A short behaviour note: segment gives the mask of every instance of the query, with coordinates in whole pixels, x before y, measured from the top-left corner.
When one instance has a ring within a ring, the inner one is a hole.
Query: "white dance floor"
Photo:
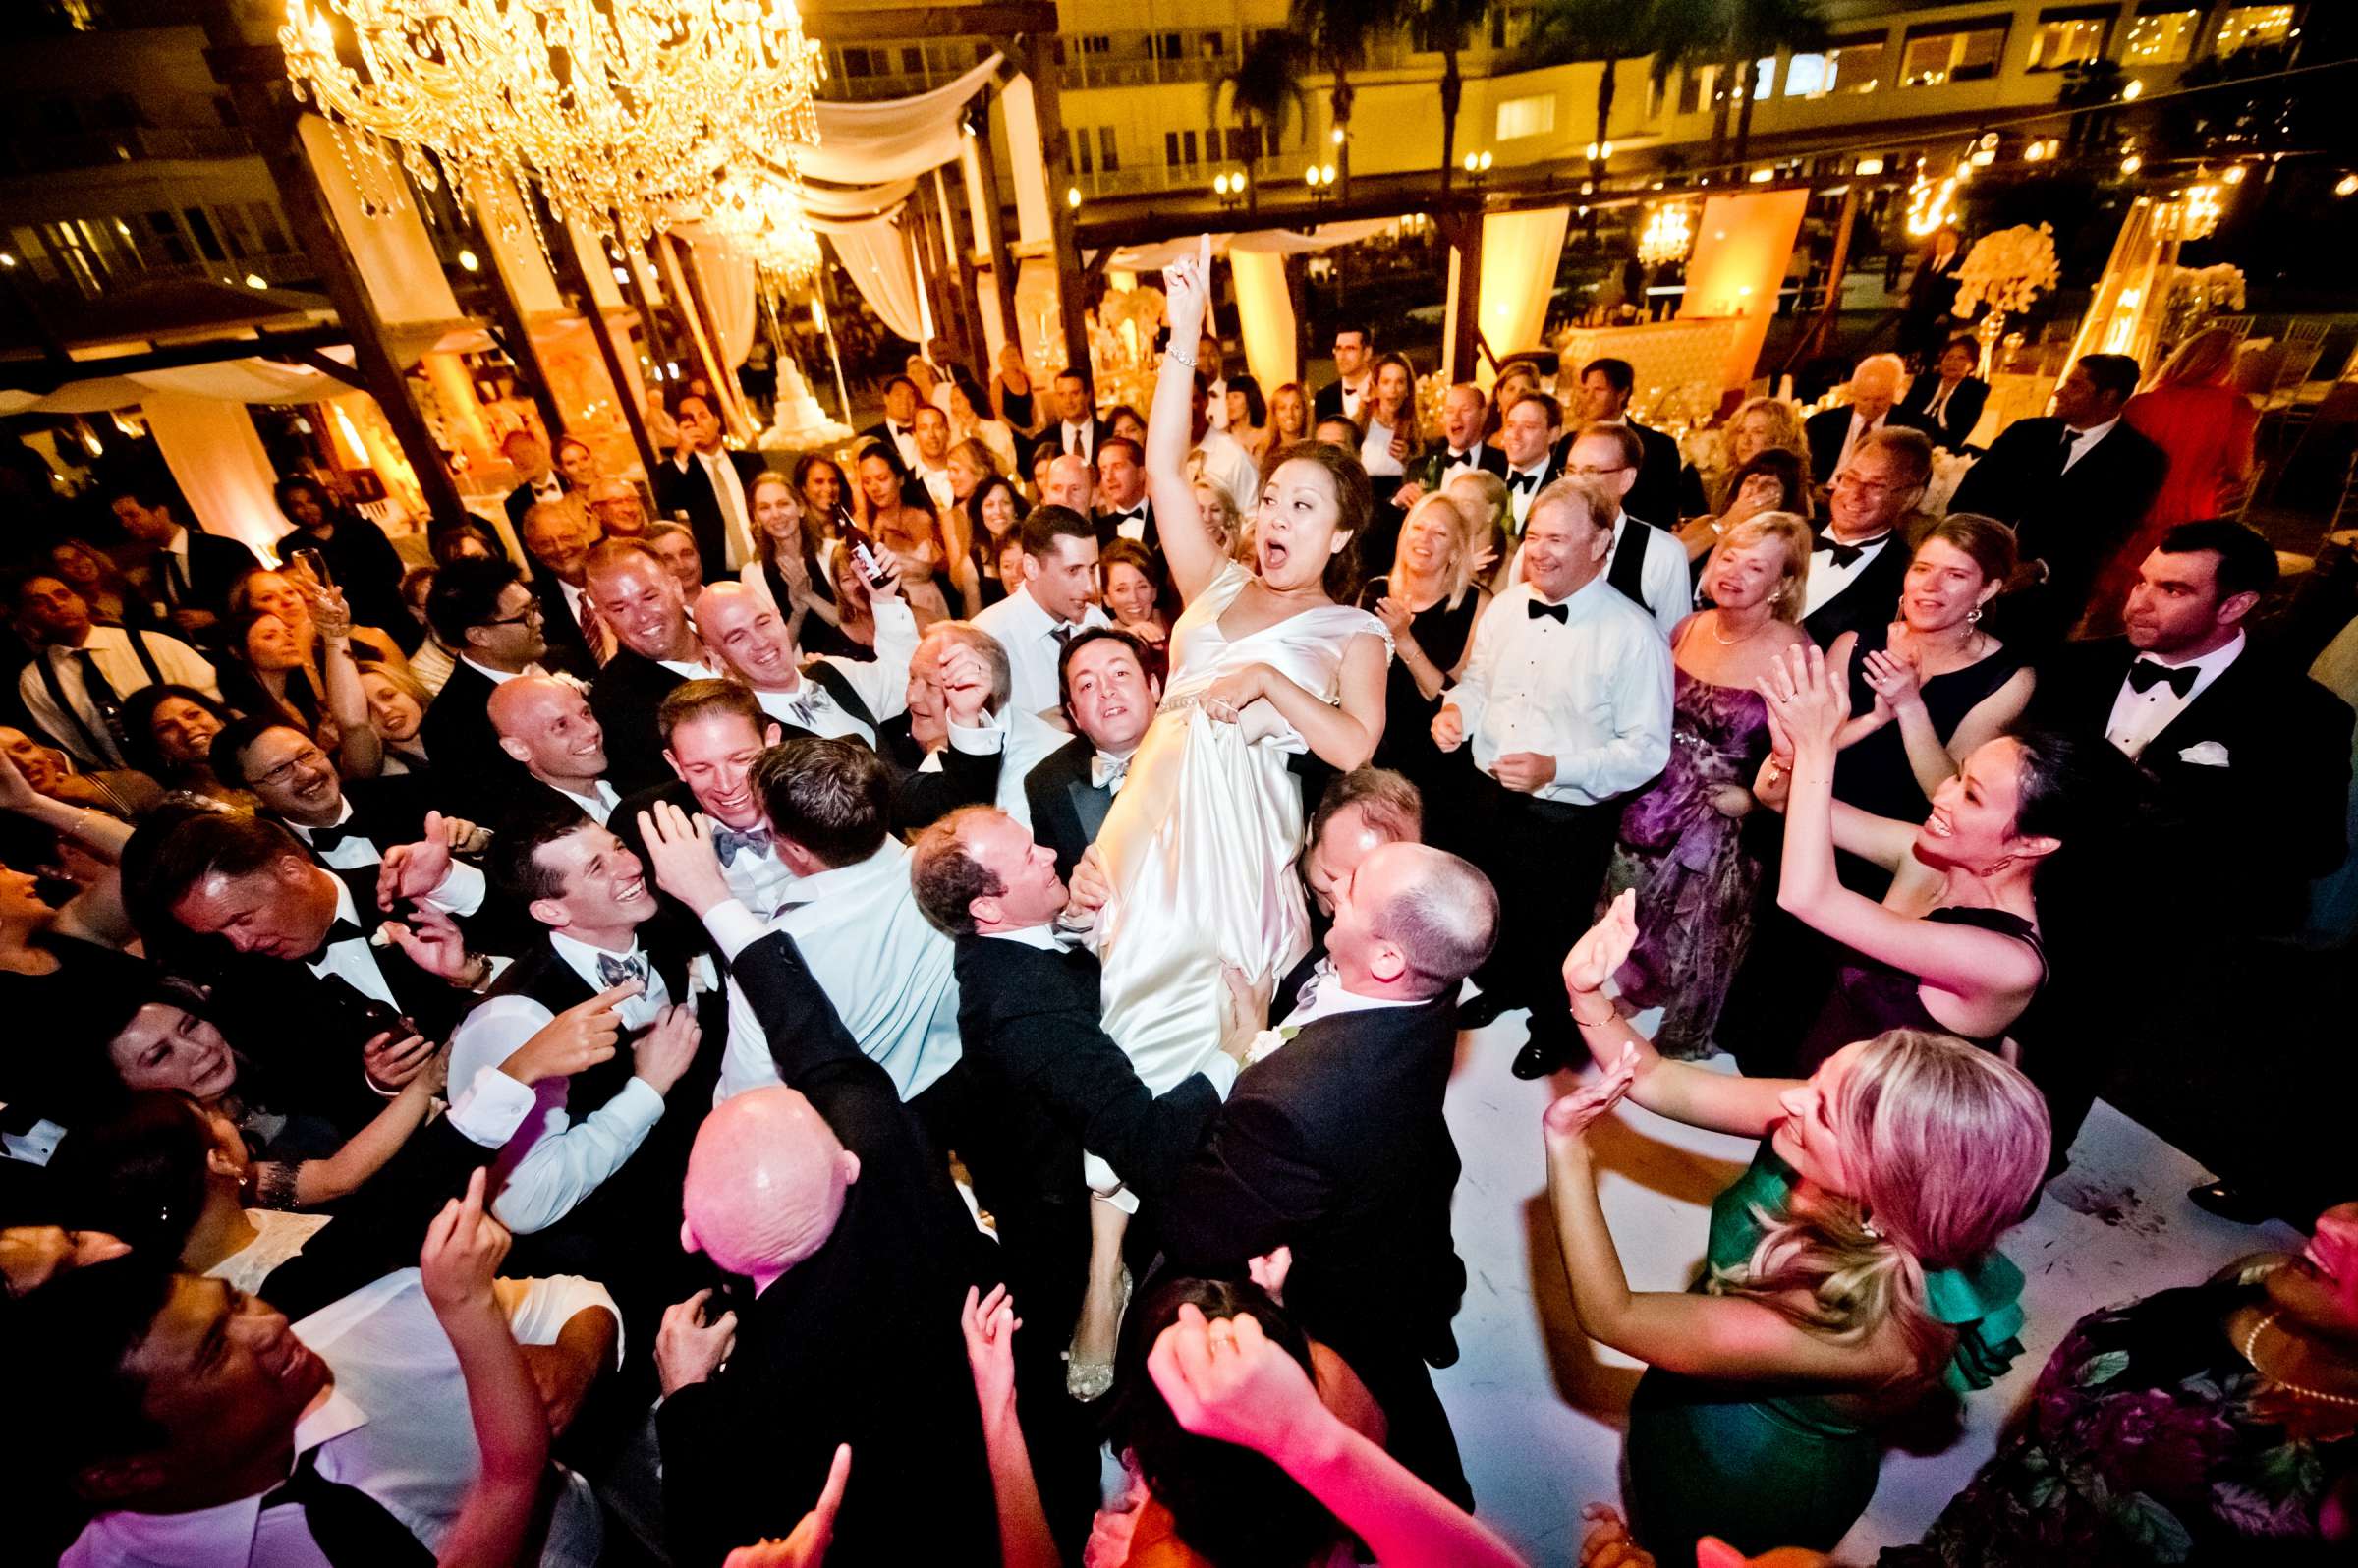
[[[1446,1109],[1466,1167],[1454,1208],[1454,1235],[1471,1279],[1455,1328],[1462,1360],[1433,1376],[1460,1442],[1481,1515],[1539,1565],[1576,1562],[1584,1503],[1619,1500],[1620,1423],[1639,1374],[1639,1364],[1587,1340],[1574,1323],[1545,1194],[1540,1116],[1555,1090],[1514,1079],[1506,1069],[1525,1035],[1522,1012],[1463,1038]],[[2193,1208],[2183,1194],[2206,1174],[2178,1150],[2100,1101],[2074,1148],[2073,1166],[2003,1245],[2027,1275],[2025,1353],[2006,1379],[1967,1401],[1963,1430],[1936,1452],[1889,1454],[1875,1501],[1837,1554],[1844,1563],[1869,1563],[1881,1546],[1915,1540],[1993,1450],[1996,1430],[2072,1322],[2090,1310],[2201,1278],[2247,1252],[2299,1245],[2289,1229],[2235,1227]],[[1634,1289],[1683,1289],[1701,1263],[1710,1201],[1752,1156],[1743,1141],[1684,1128],[1626,1104],[1599,1138],[1601,1200]]]

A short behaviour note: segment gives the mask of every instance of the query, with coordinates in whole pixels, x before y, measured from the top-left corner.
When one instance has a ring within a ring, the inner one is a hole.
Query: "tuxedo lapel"
[[[1081,830],[1081,838],[1085,843],[1095,841],[1109,812],[1111,792],[1092,786],[1088,765],[1085,761],[1080,775],[1068,783],[1067,788]]]

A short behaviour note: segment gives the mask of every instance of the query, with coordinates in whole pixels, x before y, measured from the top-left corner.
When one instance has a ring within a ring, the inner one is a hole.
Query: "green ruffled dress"
[[[1751,1555],[1788,1544],[1829,1552],[1863,1512],[1876,1487],[1881,1447],[1873,1429],[1821,1394],[1768,1391],[1765,1385],[1713,1382],[1650,1368],[1639,1384],[1630,1413],[1627,1442],[1630,1501],[1639,1540],[1664,1563],[1692,1562],[1697,1538],[1715,1535]],[[1994,1250],[1969,1268],[1927,1271],[1927,1303],[1934,1318],[1960,1331],[1956,1349],[1942,1378],[1959,1395],[1991,1384],[2020,1353],[2022,1273]],[[1781,1213],[1798,1177],[1764,1139],[1750,1168],[1712,1203],[1705,1277],[1748,1260],[1763,1234],[1753,1209]]]

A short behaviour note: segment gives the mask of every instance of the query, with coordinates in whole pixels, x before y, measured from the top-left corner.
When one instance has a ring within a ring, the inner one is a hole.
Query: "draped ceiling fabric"
[[[1490,214],[1484,219],[1477,315],[1484,341],[1493,356],[1503,357],[1539,344],[1570,216],[1569,206]],[[1496,376],[1495,364],[1485,359],[1477,375],[1486,388]]]
[[[276,556],[272,544],[288,528],[272,497],[276,475],[244,404],[215,398],[148,391],[140,399],[156,446],[199,525],[207,532],[239,539],[266,560]]]
[[[297,122],[300,138],[342,236],[380,317],[389,328],[423,325],[444,326],[463,317],[414,203],[406,201],[372,216],[366,213],[332,129],[317,113],[304,113]]]
[[[899,228],[888,218],[880,218],[827,232],[826,238],[862,294],[884,326],[895,335],[913,343],[922,342],[924,329],[913,253]]]

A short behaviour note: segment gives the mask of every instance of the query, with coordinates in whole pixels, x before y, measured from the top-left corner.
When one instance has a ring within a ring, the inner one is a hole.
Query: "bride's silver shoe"
[[[1078,1402],[1093,1403],[1109,1392],[1114,1380],[1114,1367],[1111,1361],[1083,1360],[1076,1355],[1073,1347],[1068,1346],[1066,1383],[1068,1395]],[[1115,1322],[1115,1340],[1118,1346],[1120,1325],[1132,1294],[1132,1277],[1125,1266],[1120,1274]]]

